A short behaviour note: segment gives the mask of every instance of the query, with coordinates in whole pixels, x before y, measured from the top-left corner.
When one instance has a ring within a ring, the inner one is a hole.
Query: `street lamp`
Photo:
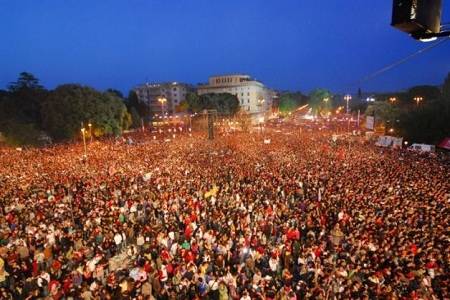
[[[81,128],[82,138],[83,138],[84,150],[84,158],[87,158],[87,152],[86,137],[86,130],[83,126],[83,128]]]
[[[350,94],[349,96],[348,93],[344,98],[344,99],[346,102],[346,112],[348,115],[349,111],[349,102],[352,98]]]
[[[395,97],[390,97],[389,100],[391,103],[392,104],[394,104],[396,102],[397,98]]]
[[[160,101],[162,113],[164,116],[164,106],[167,101],[168,100],[164,97],[159,97],[158,99],[159,103]]]
[[[92,124],[90,123],[88,123],[89,130],[90,142],[92,142],[92,137],[93,139],[92,134]]]
[[[421,100],[422,101],[423,101],[423,97],[417,96],[415,97],[414,98],[414,102],[415,100],[418,107]]]
[[[265,99],[261,98],[263,99],[258,99],[258,105],[260,109],[260,111],[263,109],[261,109],[263,105],[263,104],[265,101]]]

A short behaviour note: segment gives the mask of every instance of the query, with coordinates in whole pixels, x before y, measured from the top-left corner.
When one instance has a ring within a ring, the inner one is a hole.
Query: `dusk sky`
[[[450,69],[450,41],[443,44],[364,84],[355,84],[358,80],[428,45],[414,40],[390,26],[392,1],[330,0],[230,0],[224,1],[202,0],[38,0],[0,0],[0,88],[6,88],[8,83],[15,80],[21,71],[32,72],[48,89],[64,83],[80,83],[100,89],[113,88],[126,92],[135,85],[145,82],[175,81],[193,83],[206,82],[210,75],[237,73],[249,74],[274,89],[299,90],[306,93],[317,87],[327,88],[335,92],[355,92],[359,86],[365,91],[390,91],[404,89],[417,84],[441,84]],[[444,1],[442,22],[450,22],[450,1]]]

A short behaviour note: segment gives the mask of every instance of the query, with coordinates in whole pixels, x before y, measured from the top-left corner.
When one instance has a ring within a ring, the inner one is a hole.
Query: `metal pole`
[[[83,137],[84,149],[84,155],[86,159],[87,157],[87,148],[85,136],[85,130],[83,130],[82,133]]]
[[[358,110],[357,125],[357,126],[359,130],[360,122],[360,110]]]
[[[88,125],[89,127],[89,129],[90,133],[89,131],[90,135],[90,142],[91,144],[93,139],[92,132],[92,125],[90,122]]]

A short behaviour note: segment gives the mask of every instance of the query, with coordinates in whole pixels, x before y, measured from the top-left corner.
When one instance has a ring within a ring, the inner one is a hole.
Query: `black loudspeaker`
[[[439,33],[441,20],[442,0],[393,0],[393,6],[392,21],[391,25],[400,30],[411,34],[432,33]]]

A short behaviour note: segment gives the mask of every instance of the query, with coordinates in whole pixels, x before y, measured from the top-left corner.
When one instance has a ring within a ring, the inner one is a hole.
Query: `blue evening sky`
[[[126,92],[135,85],[143,82],[176,81],[192,83],[206,82],[208,77],[213,74],[248,73],[272,88],[308,91],[318,87],[324,87],[336,92],[355,92],[359,86],[351,83],[428,45],[413,40],[405,34],[390,27],[392,0],[153,0],[0,0],[0,89],[15,80],[19,72],[27,71],[36,75],[46,87],[51,88],[63,83],[80,83],[101,89],[116,88]],[[363,91],[386,91],[404,89],[416,84],[441,84],[450,69],[450,40],[436,48],[362,85]],[[450,22],[450,1],[444,1],[443,22]]]

